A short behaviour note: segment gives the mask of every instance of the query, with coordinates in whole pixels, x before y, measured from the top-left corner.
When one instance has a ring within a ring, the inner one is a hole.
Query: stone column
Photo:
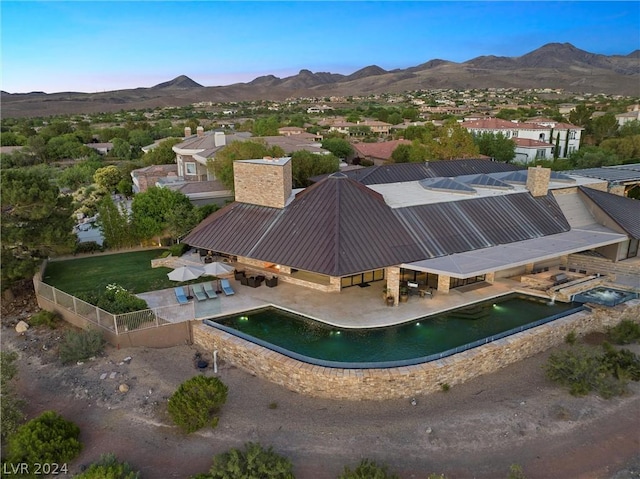
[[[341,277],[337,277],[331,276],[329,278],[329,286],[328,291],[333,292],[340,292],[341,290]]]
[[[485,277],[485,281],[491,284],[493,284],[495,281],[495,272],[489,272],[491,273],[486,273]]]
[[[525,265],[525,274],[531,274],[533,270],[534,266],[534,263],[529,263]]]
[[[450,276],[440,274],[439,276],[438,274],[438,286],[437,291],[441,293],[447,293],[449,292],[450,284]]]
[[[396,266],[391,267],[387,267],[386,270],[387,288],[389,292],[394,298],[394,306],[397,306],[399,302],[400,276],[400,267]]]

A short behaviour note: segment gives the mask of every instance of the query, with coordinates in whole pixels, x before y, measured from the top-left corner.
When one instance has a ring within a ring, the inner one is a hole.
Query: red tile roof
[[[390,141],[375,143],[355,143],[353,146],[359,156],[369,158],[376,158],[385,160],[389,160],[393,151],[401,144],[411,144],[411,141],[407,140],[394,140]]]

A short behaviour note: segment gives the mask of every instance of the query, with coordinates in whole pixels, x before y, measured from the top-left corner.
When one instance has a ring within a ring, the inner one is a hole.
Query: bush
[[[8,451],[8,462],[13,464],[22,463],[30,464],[29,471],[34,472],[33,464],[54,463],[61,464],[71,461],[80,453],[82,446],[79,440],[80,429],[72,422],[65,419],[53,411],[47,411],[19,428],[16,433],[9,438]]]
[[[114,454],[103,454],[98,462],[91,464],[87,470],[81,474],[75,477],[79,479],[139,479],[140,473],[133,470],[129,464],[125,462],[119,462]]]
[[[61,361],[65,364],[85,360],[91,357],[97,356],[102,350],[104,345],[104,341],[101,331],[94,329],[77,331],[73,330],[66,333],[59,349],[59,354]]]
[[[103,251],[103,247],[93,240],[88,242],[80,242],[76,244],[75,251],[76,254],[99,252]]]
[[[622,349],[618,350],[608,343],[603,343],[604,354],[602,359],[605,366],[614,377],[618,379],[629,379],[635,381],[640,381],[640,357],[627,349]]]
[[[195,376],[180,385],[176,391],[169,400],[168,411],[173,421],[187,433],[191,433],[208,425],[213,428],[217,426],[219,419],[217,415],[221,406],[226,402],[228,387],[216,377]]]
[[[251,479],[295,479],[292,470],[292,465],[289,459],[274,452],[271,447],[265,449],[258,443],[245,443],[245,451],[233,448],[227,452],[214,456],[213,464],[208,474],[197,475],[197,479],[236,479],[240,478]]]
[[[82,295],[83,300],[113,314],[121,314],[148,309],[148,305],[146,301],[134,295],[118,284],[113,283],[107,285],[104,291]]]
[[[576,343],[577,337],[576,332],[574,331],[570,331],[565,337],[565,342],[568,344],[573,345]]]
[[[0,440],[3,441],[16,432],[20,423],[24,420],[23,405],[23,401],[17,398],[11,384],[11,380],[15,377],[17,370],[15,363],[18,356],[15,352],[0,352],[0,391],[1,395],[0,406]]]
[[[628,344],[638,342],[640,339],[640,323],[625,319],[616,326],[609,329],[608,334],[609,337],[614,344]]]
[[[526,477],[521,466],[517,464],[512,464],[509,469],[509,473],[507,477],[507,479],[526,479]]]
[[[29,321],[32,326],[46,326],[51,329],[55,329],[60,318],[57,314],[46,310],[41,310],[41,311],[32,316]]]
[[[387,472],[387,465],[379,465],[368,459],[363,459],[355,470],[351,471],[349,467],[345,467],[344,472],[337,479],[398,479],[398,476]]]
[[[188,244],[184,243],[179,243],[171,246],[169,248],[170,253],[175,257],[179,257],[183,255],[190,247]]]
[[[598,388],[598,385],[602,378],[606,376],[607,370],[601,362],[599,357],[591,350],[584,348],[577,348],[551,355],[545,367],[547,376],[552,380],[568,387],[571,394],[577,396],[587,395],[591,391]]]

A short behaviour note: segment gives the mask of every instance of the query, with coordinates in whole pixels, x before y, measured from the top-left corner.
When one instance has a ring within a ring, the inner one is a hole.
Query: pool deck
[[[446,294],[435,292],[433,296],[422,298],[417,295],[411,295],[406,303],[401,303],[397,306],[386,306],[382,293],[385,281],[371,283],[368,287],[353,287],[344,289],[341,293],[326,293],[295,285],[279,282],[278,287],[270,288],[263,285],[257,288],[241,285],[239,281],[230,278],[230,283],[236,293],[232,296],[218,295],[217,299],[202,301],[192,300],[195,318],[199,320],[224,316],[267,306],[274,306],[310,317],[317,320],[343,328],[383,327],[396,324],[507,294],[521,287],[519,282],[507,279],[497,280],[494,284],[463,292],[453,290]],[[173,288],[137,295],[148,301],[150,308],[176,304]]]

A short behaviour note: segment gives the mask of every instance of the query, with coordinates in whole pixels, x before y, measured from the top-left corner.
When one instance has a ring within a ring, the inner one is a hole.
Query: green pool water
[[[350,363],[352,368],[375,364],[380,367],[421,362],[457,352],[521,330],[570,313],[582,308],[574,303],[558,303],[552,304],[539,298],[513,294],[444,313],[425,317],[411,322],[389,327],[369,329],[342,329],[274,308],[251,311],[205,322],[213,326],[220,325],[227,331],[294,357],[314,363],[336,366],[340,363]]]

